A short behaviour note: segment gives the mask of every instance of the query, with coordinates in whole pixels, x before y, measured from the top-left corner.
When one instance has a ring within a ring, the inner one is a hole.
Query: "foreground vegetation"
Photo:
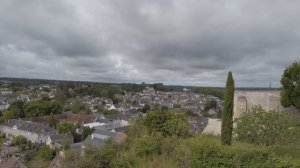
[[[145,118],[138,121],[127,131],[128,138],[123,144],[115,145],[112,141],[108,141],[98,149],[88,147],[83,158],[76,152],[67,151],[63,166],[66,167],[77,167],[82,168],[89,167],[93,168],[112,167],[147,167],[152,168],[200,167],[280,167],[300,167],[300,154],[290,149],[286,146],[278,145],[274,146],[258,145],[251,144],[234,140],[231,146],[222,146],[220,142],[220,137],[209,135],[193,135],[187,132],[187,122],[185,119],[186,115],[182,114],[176,115],[167,111],[161,111],[157,110],[149,113]]]

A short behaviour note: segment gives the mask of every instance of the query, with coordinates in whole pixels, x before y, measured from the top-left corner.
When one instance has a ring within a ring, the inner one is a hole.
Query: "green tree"
[[[52,160],[55,155],[55,152],[48,147],[49,146],[44,145],[42,146],[41,146],[37,154],[37,157],[41,158],[45,160],[49,160],[48,161]]]
[[[281,81],[282,86],[281,91],[281,104],[286,107],[290,106],[294,106],[298,109],[300,109],[300,62],[294,62],[292,65],[285,69],[285,70],[282,76]]]
[[[222,145],[231,145],[232,134],[233,126],[233,112],[234,94],[234,81],[231,70],[228,74],[226,85],[225,93],[224,98],[224,102],[222,114],[222,120],[221,137],[221,141]]]
[[[82,128],[82,132],[81,139],[83,140],[94,132],[96,130],[94,128],[84,127]]]
[[[13,118],[23,118],[25,117],[24,110],[24,106],[25,102],[23,101],[18,100],[18,101],[13,102],[9,107],[7,110],[7,111],[11,111],[12,112],[14,116]]]
[[[217,107],[217,103],[215,99],[213,99],[208,101],[207,101],[204,108],[204,111],[209,111],[209,110]]]
[[[186,116],[182,114],[178,113],[177,115],[167,110],[164,111],[159,110],[148,112],[143,124],[146,126],[148,131],[151,135],[155,135],[158,133],[162,134],[164,136],[172,136],[183,137],[187,137],[189,132],[189,127]]]
[[[48,119],[48,123],[49,127],[56,128],[57,124],[59,123],[58,119],[55,119],[52,113],[51,114]]]
[[[24,137],[20,135],[18,135],[18,137],[17,135],[13,141],[13,144],[18,146],[24,144],[28,143],[27,142],[27,139]]]
[[[54,96],[55,99],[58,103],[63,104],[65,103],[66,99],[65,95],[62,89],[58,88],[56,89],[55,98]]]
[[[78,113],[76,114],[80,113],[81,109],[81,105],[80,101],[76,99],[73,104],[72,103],[71,109],[73,113]]]
[[[189,125],[187,121],[187,119],[182,116],[182,117],[180,115],[172,117],[172,119],[168,120],[164,123],[163,134],[165,135],[181,137],[187,137],[189,134]]]
[[[15,115],[13,111],[7,111],[3,113],[3,118],[6,122],[7,121],[11,119],[14,119],[15,117]]]
[[[34,117],[46,115],[55,114],[60,114],[62,111],[62,107],[57,101],[39,100],[37,101],[32,101],[25,103],[24,108],[24,110],[26,117]]]
[[[145,104],[142,109],[143,114],[144,113],[148,113],[146,112],[150,111],[151,108],[149,104]]]
[[[260,144],[268,146],[270,145],[287,143],[294,140],[296,138],[294,133],[291,125],[292,121],[286,112],[266,111],[259,106],[251,108],[253,109],[248,112],[241,117],[236,120],[237,125],[234,131],[237,136],[238,140],[254,144]]]
[[[76,125],[72,122],[68,122],[66,121],[64,122],[60,122],[57,126],[57,130],[58,128],[59,133],[70,133],[74,130],[76,129],[75,126]]]

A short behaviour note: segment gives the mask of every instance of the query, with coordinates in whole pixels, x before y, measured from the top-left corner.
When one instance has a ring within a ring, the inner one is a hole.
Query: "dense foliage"
[[[164,136],[172,136],[183,137],[187,137],[189,132],[189,126],[187,122],[187,117],[184,115],[179,114],[177,115],[173,113],[168,110],[162,111],[164,110],[157,110],[148,113],[144,121],[144,125],[145,125],[150,135],[153,135],[157,133],[161,133]]]
[[[22,101],[16,101],[11,104],[8,109],[4,112],[3,117],[6,120],[19,118],[30,117],[35,117],[48,115],[53,114],[60,114],[62,111],[62,107],[59,103],[55,101],[43,100],[36,100],[38,101],[34,101],[26,102],[26,103]]]
[[[231,145],[232,134],[233,126],[233,114],[234,88],[234,82],[232,74],[232,72],[229,72],[228,75],[227,79],[225,92],[224,99],[223,109],[222,114],[222,118],[221,137],[221,141],[223,145]]]
[[[212,95],[219,98],[223,100],[224,98],[225,89],[223,88],[207,87],[196,87],[198,88],[194,88],[193,91],[193,92],[207,95]]]
[[[217,103],[215,99],[214,99],[207,101],[204,108],[204,111],[210,111],[208,110],[213,109],[217,107]]]
[[[48,146],[44,145],[42,145],[39,149],[37,153],[37,157],[39,157],[45,160],[50,160],[54,158],[52,157],[54,157],[56,153],[55,150],[50,149]]]
[[[71,107],[71,111],[74,113],[79,114],[90,114],[91,112],[91,111],[88,106],[88,105],[81,102],[81,101],[77,99],[72,103]]]
[[[74,140],[75,143],[83,141],[86,137],[92,134],[95,130],[94,128],[84,127],[82,127],[80,123],[74,122],[70,122],[64,121],[66,122],[60,122],[57,126],[58,131],[62,134],[63,133],[71,134],[73,136]]]
[[[62,112],[62,108],[60,104],[58,102],[54,101],[40,100],[36,100],[38,101],[31,101],[24,104],[24,108],[25,116],[28,117],[35,117],[47,115],[54,114],[59,114]]]
[[[282,76],[281,81],[282,86],[281,91],[281,104],[286,107],[290,106],[294,106],[298,109],[300,109],[300,62],[294,62],[292,65],[285,69],[285,70]]]
[[[104,109],[100,112],[102,112],[102,114],[107,115],[115,114],[119,114],[119,111],[114,109],[108,110],[109,109]]]
[[[288,114],[284,112],[269,111],[269,112],[266,111],[259,106],[257,107],[253,107],[249,112],[245,114],[241,117],[236,120],[236,125],[235,132],[237,136],[238,140],[254,144],[260,144],[268,146],[270,145],[281,144],[287,143],[294,140],[293,134],[295,135],[292,128],[292,121]]]

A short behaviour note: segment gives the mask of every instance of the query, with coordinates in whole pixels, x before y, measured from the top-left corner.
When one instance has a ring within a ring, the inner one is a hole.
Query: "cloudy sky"
[[[232,70],[237,86],[267,87],[270,81],[276,86],[280,86],[279,81],[283,70],[293,62],[300,59],[300,1],[296,0],[283,1],[279,0],[220,0],[216,1],[206,0],[83,0],[0,0],[0,77],[15,77],[40,78],[66,80],[81,80],[107,82],[130,82],[139,83],[144,81],[148,83],[161,82],[168,84],[175,84],[201,86],[224,86],[228,70]]]

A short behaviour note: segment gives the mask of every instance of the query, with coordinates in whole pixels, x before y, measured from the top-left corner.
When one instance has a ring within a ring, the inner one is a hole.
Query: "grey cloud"
[[[102,0],[81,1],[61,0],[47,1],[30,0],[25,2],[14,0],[14,1],[0,1],[0,70],[0,76],[28,77],[78,80],[87,80],[107,82],[163,82],[169,84],[224,86],[227,72],[232,69],[238,86],[266,86],[272,80],[275,86],[280,86],[279,82],[282,70],[294,61],[299,59],[300,25],[297,20],[300,13],[300,1],[261,1],[257,0],[249,1],[171,0],[159,1],[136,0],[130,1]]]

